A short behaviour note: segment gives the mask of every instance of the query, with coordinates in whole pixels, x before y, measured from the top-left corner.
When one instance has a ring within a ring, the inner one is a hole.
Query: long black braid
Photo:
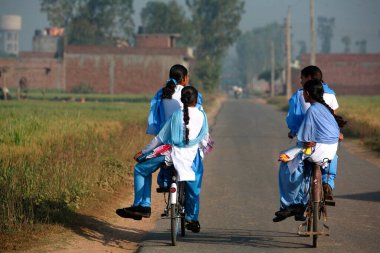
[[[198,92],[194,87],[190,86],[187,86],[182,89],[181,94],[181,103],[182,101],[184,107],[183,110],[183,120],[185,124],[185,143],[188,144],[189,142],[189,130],[188,126],[190,118],[189,115],[188,107],[191,106],[195,105],[197,102],[198,96]]]
[[[169,77],[170,79],[166,82],[166,86],[164,87],[162,91],[163,91],[161,98],[164,99],[171,99],[173,94],[174,94],[176,85],[185,78],[188,74],[187,68],[182,65],[178,64],[172,66],[169,72]]]
[[[337,123],[340,128],[342,128],[348,123],[340,116],[335,114],[333,109],[324,101],[323,96],[324,92],[323,90],[323,86],[320,80],[314,79],[307,81],[304,86],[304,90],[307,91],[309,96],[325,106],[331,113],[334,117]]]

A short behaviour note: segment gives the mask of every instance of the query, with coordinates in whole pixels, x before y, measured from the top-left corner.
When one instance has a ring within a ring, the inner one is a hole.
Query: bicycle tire
[[[171,204],[171,234],[172,246],[176,246],[177,244],[177,239],[179,220],[177,212],[177,208],[176,204]]]
[[[175,204],[171,204],[170,209],[170,217],[171,229],[172,245],[175,246],[177,245],[177,240],[179,221],[177,210],[177,205]]]
[[[181,217],[181,236],[184,237],[185,237],[185,218],[183,217]]]
[[[313,221],[312,216],[313,215],[311,209],[309,208],[307,216],[307,232],[311,232],[312,230],[312,225]]]
[[[313,233],[317,233],[318,231],[318,220],[319,204],[318,202],[314,202],[313,205]],[[313,247],[316,248],[317,246],[318,234],[313,234]]]
[[[180,205],[181,209],[181,214],[180,212],[181,218],[181,237],[184,237],[186,232],[185,223],[185,213],[183,213],[185,204],[185,183],[183,182],[180,183],[179,192],[179,201],[178,201]]]

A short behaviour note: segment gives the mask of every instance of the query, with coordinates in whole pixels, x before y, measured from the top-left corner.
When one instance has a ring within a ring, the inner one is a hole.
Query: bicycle
[[[166,197],[166,193],[164,193],[164,197],[166,205],[163,213],[161,217],[171,220],[171,238],[172,246],[177,246],[177,238],[180,231],[181,237],[185,237],[185,181],[178,181],[177,174],[176,170],[175,170],[174,166],[169,166],[163,165],[162,168],[171,170],[171,180],[169,193]]]
[[[308,191],[309,198],[305,212],[306,221],[299,226],[298,229],[297,234],[303,236],[312,236],[312,244],[315,249],[318,244],[318,236],[321,235],[330,236],[329,227],[327,224],[327,205],[331,206],[335,206],[335,201],[326,201],[324,197],[324,193],[322,189],[322,178],[321,165],[305,160],[305,167],[309,168],[310,178],[310,183]],[[318,232],[318,225],[323,218],[323,223],[322,230]],[[301,231],[304,226],[305,231]],[[331,161],[325,161],[328,163]]]

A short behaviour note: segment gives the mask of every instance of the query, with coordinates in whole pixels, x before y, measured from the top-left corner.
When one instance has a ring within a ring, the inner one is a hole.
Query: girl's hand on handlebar
[[[305,142],[304,145],[305,148],[308,148],[313,147],[317,144],[314,142]]]
[[[138,153],[133,156],[135,157],[133,157],[136,162],[137,160],[137,158],[143,154],[141,151],[139,152]]]
[[[342,140],[343,142],[344,137],[343,133],[340,133],[339,138],[340,143]]]

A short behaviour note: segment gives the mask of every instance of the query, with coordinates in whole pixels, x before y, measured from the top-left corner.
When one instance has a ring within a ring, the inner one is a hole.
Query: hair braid
[[[190,86],[187,86],[182,89],[181,94],[181,101],[183,104],[183,118],[185,130],[185,143],[189,145],[189,128],[188,126],[190,118],[189,115],[189,111],[188,107],[190,106],[194,106],[197,102],[198,96],[198,92],[194,87]]]
[[[342,128],[348,123],[340,116],[335,114],[334,110],[324,101],[323,94],[323,89],[322,84],[319,80],[315,79],[309,81],[305,84],[304,88],[309,91],[309,95],[313,98],[318,102],[324,105],[330,112],[334,117],[337,123],[340,128]]]
[[[175,91],[176,83],[174,79],[169,79],[166,84],[166,86],[162,89],[162,93],[161,98],[164,99],[171,99]]]
[[[189,116],[188,105],[186,104],[184,104],[183,114],[183,118],[185,125],[185,141],[187,145],[189,142],[189,130],[188,126],[190,118]]]
[[[331,112],[335,119],[339,127],[342,128],[347,124],[347,121],[344,120],[343,117],[340,116],[335,114],[334,110],[323,100],[323,99],[322,97],[322,101],[317,101],[320,102],[322,104]]]

